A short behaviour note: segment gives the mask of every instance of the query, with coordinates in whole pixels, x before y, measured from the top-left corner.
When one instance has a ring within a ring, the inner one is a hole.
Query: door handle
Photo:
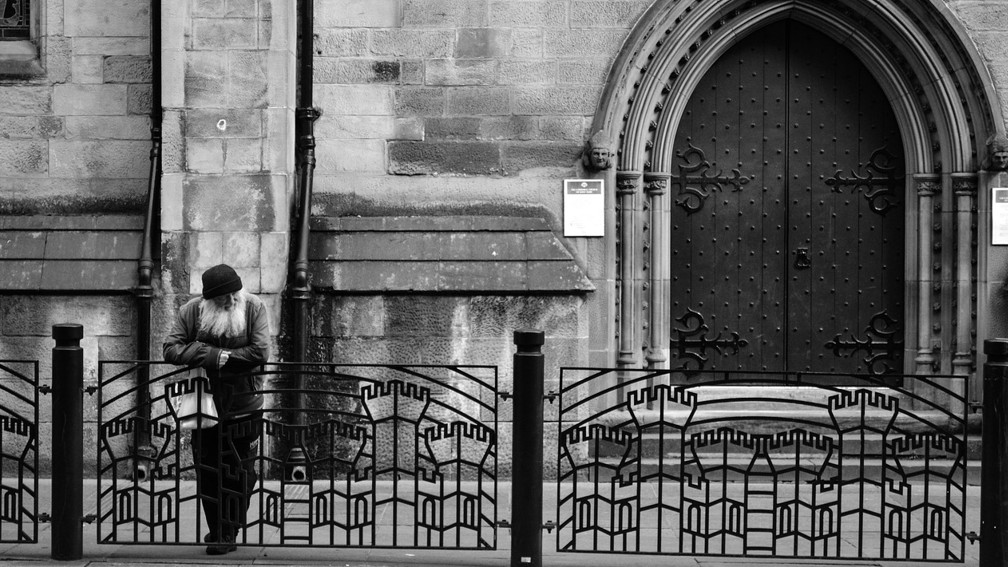
[[[811,265],[811,260],[809,254],[809,249],[804,247],[795,248],[795,255],[794,268],[800,270],[809,269]]]

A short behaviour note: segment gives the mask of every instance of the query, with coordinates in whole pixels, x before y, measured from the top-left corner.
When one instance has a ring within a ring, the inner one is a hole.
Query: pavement
[[[498,549],[489,551],[367,548],[310,548],[302,546],[243,545],[227,556],[207,556],[203,544],[98,544],[98,524],[83,524],[83,557],[77,560],[59,561],[51,560],[52,532],[50,523],[39,523],[39,543],[27,544],[0,544],[0,567],[56,565],[90,567],[197,565],[300,566],[375,567],[409,566],[422,567],[505,567],[511,565],[510,538],[508,527],[498,529]],[[542,549],[542,567],[605,567],[616,566],[651,567],[738,567],[746,565],[819,566],[893,566],[934,565],[934,562],[862,561],[846,559],[813,560],[769,559],[750,557],[720,557],[558,552],[556,533],[544,533]],[[980,532],[979,512],[980,502],[979,487],[969,486],[967,493],[966,531]],[[555,485],[544,485],[544,519],[556,521]],[[84,514],[94,513],[97,508],[95,482],[89,481],[84,488]],[[501,482],[500,503],[497,514],[499,519],[510,518],[510,487]],[[51,482],[39,480],[39,511],[50,510]],[[965,566],[979,566],[980,542],[966,545]],[[195,542],[194,533],[182,538]]]

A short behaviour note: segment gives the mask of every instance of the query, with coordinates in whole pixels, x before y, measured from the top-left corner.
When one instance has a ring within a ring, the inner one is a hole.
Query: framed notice
[[[564,180],[564,236],[571,237],[604,237],[605,216],[604,199],[604,181],[599,179],[584,180],[576,179]]]
[[[1008,188],[997,188],[992,188],[992,201],[991,206],[992,220],[991,231],[992,245],[1008,245]]]

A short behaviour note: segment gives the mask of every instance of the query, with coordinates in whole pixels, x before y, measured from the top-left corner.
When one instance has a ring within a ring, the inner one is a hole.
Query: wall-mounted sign
[[[992,188],[992,195],[991,212],[992,214],[991,245],[1008,245],[1008,188],[997,188]]]
[[[564,180],[564,235],[568,237],[604,237],[605,214],[604,195],[604,181],[595,179],[584,180],[576,179]]]

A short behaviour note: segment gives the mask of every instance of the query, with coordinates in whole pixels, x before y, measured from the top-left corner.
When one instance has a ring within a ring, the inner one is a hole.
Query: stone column
[[[915,374],[934,374],[935,356],[931,345],[932,329],[932,300],[933,296],[932,281],[933,241],[933,206],[934,196],[940,192],[940,176],[932,174],[919,174],[914,176],[918,197],[918,239],[919,249],[917,266],[919,291],[918,304],[918,350],[915,359]]]
[[[977,175],[972,173],[953,173],[952,178],[953,191],[956,198],[957,288],[956,329],[956,346],[952,362],[953,373],[957,375],[970,375],[973,362],[971,348],[973,341],[971,334],[972,324],[972,304],[974,277],[972,230],[972,211],[977,192]]]
[[[664,333],[666,304],[665,299],[667,293],[666,278],[669,252],[665,240],[665,195],[668,188],[670,175],[666,173],[645,173],[644,184],[650,203],[650,218],[648,222],[650,237],[650,253],[647,286],[650,298],[648,327],[649,335],[648,347],[645,356],[649,368],[655,369],[664,368],[667,359],[666,352],[667,340]]]
[[[617,171],[616,192],[617,196],[619,225],[618,261],[619,301],[617,312],[619,319],[618,329],[619,331],[617,363],[621,367],[636,365],[638,346],[635,342],[635,330],[638,323],[635,291],[636,285],[635,277],[636,237],[635,208],[636,196],[640,188],[641,172]]]
[[[223,262],[235,267],[249,292],[260,294],[270,307],[274,334],[279,324],[279,297],[286,279],[289,222],[294,180],[293,150],[296,64],[296,3],[264,0],[180,0],[162,3],[163,38],[164,172],[161,204],[164,287],[167,294],[187,295],[201,291],[201,273],[208,267]]]

